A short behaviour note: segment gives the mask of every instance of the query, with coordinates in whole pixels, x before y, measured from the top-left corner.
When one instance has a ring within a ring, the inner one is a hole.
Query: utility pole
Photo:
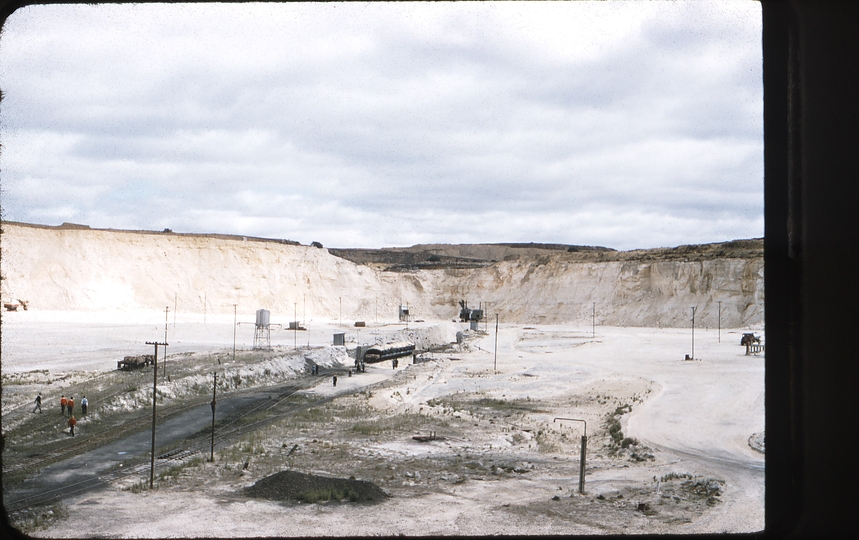
[[[340,307],[338,323],[339,326],[342,326],[342,297],[343,296],[339,297]]]
[[[498,315],[496,312],[496,318],[495,339],[494,362],[494,369],[496,375],[497,373],[497,352],[498,344],[497,346],[498,340]]]
[[[691,331],[692,337],[692,354],[691,359],[694,360],[694,340],[695,320],[695,316],[696,308],[694,305],[692,308],[691,306],[692,312],[692,333]]]
[[[167,342],[163,343],[153,342],[144,342],[149,345],[154,345],[155,353],[153,367],[153,380],[152,413],[151,451],[150,487],[150,490],[153,489],[154,481],[155,444],[156,420],[156,401],[157,379],[157,353],[159,345],[164,345],[165,349],[165,358]]]
[[[204,292],[204,325],[206,324],[207,304],[207,292]]]
[[[178,293],[174,293],[174,319],[173,326],[175,330],[176,324],[176,317],[178,298]],[[165,340],[166,342],[166,337]]]
[[[585,482],[585,471],[586,451],[587,445],[586,424],[586,420],[567,418],[555,418],[552,422],[559,420],[582,422],[584,423],[584,434],[581,439],[580,462],[579,491],[580,494],[584,494]]]
[[[294,349],[297,349],[297,335],[298,321],[296,320],[294,322]],[[298,319],[297,318],[297,303],[294,303],[294,319]]]
[[[592,338],[595,337],[595,303],[596,302],[592,303]]]
[[[213,399],[211,403],[212,415],[211,442],[210,462],[214,462],[214,442],[215,422],[216,400],[217,372],[213,372]]]
[[[235,362],[236,348],[236,338],[237,320],[236,322],[237,314],[237,304],[234,303],[234,330],[233,351],[233,362]]]
[[[722,302],[718,300],[718,309],[719,307],[718,314],[718,341],[720,344],[721,340],[720,338],[721,330],[721,306]]]
[[[163,375],[166,379],[166,348],[168,329],[168,316],[169,306],[165,308],[165,320],[164,341],[165,345],[164,360],[164,373]]]

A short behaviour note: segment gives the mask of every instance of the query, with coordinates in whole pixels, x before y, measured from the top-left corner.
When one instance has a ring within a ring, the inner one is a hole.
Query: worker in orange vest
[[[77,422],[74,416],[70,416],[68,422],[68,423],[70,430],[70,435],[74,437],[74,430]]]
[[[65,416],[67,401],[66,397],[62,394],[60,402],[62,415]]]
[[[73,397],[70,397],[67,402],[67,409],[70,416],[74,415],[73,414],[74,406],[74,401]]]

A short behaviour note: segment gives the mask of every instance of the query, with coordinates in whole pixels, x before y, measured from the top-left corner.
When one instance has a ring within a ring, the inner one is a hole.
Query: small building
[[[336,333],[334,334],[333,335],[333,345],[345,346],[345,333]]]

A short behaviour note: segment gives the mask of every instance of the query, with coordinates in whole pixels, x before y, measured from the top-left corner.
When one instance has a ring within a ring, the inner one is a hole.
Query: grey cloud
[[[703,219],[724,224],[733,216],[755,232],[762,206],[761,183],[760,74],[747,56],[711,54],[746,36],[738,30],[690,31],[673,23],[667,28],[645,24],[640,39],[604,49],[595,60],[557,59],[506,37],[512,30],[474,32],[472,19],[452,25],[452,36],[423,35],[408,28],[369,36],[353,50],[344,45],[330,52],[273,48],[262,58],[254,41],[211,64],[212,52],[197,44],[139,59],[140,67],[109,58],[117,77],[78,70],[71,54],[56,69],[74,92],[51,94],[20,63],[10,104],[12,124],[73,137],[67,154],[51,156],[52,171],[39,164],[28,174],[12,157],[11,170],[73,185],[86,173],[111,189],[73,205],[82,218],[105,220],[104,226],[174,222],[186,228],[228,226],[227,232],[291,237],[284,227],[336,246],[338,237],[389,245],[412,238],[449,240],[495,236],[494,240],[547,241],[572,234],[590,235],[602,245],[628,246],[631,235],[673,219],[688,222]],[[698,225],[672,227],[676,237],[712,229]],[[580,217],[606,207],[601,229]],[[69,210],[59,198],[40,208],[45,217],[51,208]],[[481,221],[497,214],[507,217],[491,228]],[[135,199],[158,202],[142,210],[134,210]],[[366,228],[368,223],[395,223],[384,231]],[[324,209],[326,220],[320,222],[308,208]],[[472,223],[467,233],[447,222]],[[30,111],[17,109],[26,94]],[[344,36],[361,29],[345,25]],[[653,49],[676,42],[681,47]]]

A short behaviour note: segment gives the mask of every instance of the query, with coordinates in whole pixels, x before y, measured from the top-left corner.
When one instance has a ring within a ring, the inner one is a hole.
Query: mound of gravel
[[[342,502],[378,502],[390,497],[380,488],[371,482],[352,479],[332,478],[313,475],[289,470],[279,472],[261,479],[252,486],[244,489],[245,494],[252,497],[280,501],[304,501],[316,502],[320,494],[331,493],[339,494],[342,498]],[[320,502],[328,499],[323,497]]]

